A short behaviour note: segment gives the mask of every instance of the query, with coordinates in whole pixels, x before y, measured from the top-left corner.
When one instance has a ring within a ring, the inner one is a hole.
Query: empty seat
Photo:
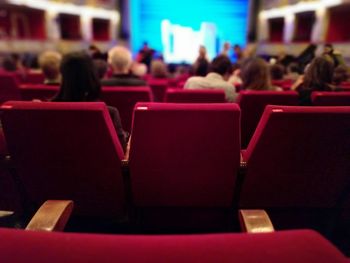
[[[327,212],[336,217],[334,213],[347,192],[350,182],[350,107],[317,107],[267,106],[255,132],[244,155],[244,160],[248,163],[240,197],[240,207],[249,208],[260,208],[276,210],[282,210],[282,214],[288,215],[289,220],[281,222],[281,226],[291,227],[297,225],[301,228],[310,223],[323,229],[331,223],[331,218],[326,216]],[[278,222],[274,214],[270,213],[273,222]],[[298,215],[296,220],[292,219],[293,215]],[[295,213],[291,211],[299,211],[300,213]]]
[[[174,89],[168,89],[165,99],[166,102],[192,103],[225,103],[226,101],[225,96],[225,92],[222,90],[194,90]]]
[[[227,208],[232,205],[233,195],[237,172],[239,167],[239,125],[240,111],[237,104],[184,104],[162,103],[138,103],[135,108],[129,160],[132,192],[134,205],[141,208],[154,207],[161,207],[172,208],[176,207],[193,208]]]
[[[131,132],[132,119],[134,106],[138,102],[149,102],[151,99],[151,93],[149,87],[103,87],[102,91],[101,98],[107,105],[112,106],[117,108],[120,114],[121,119],[123,128],[129,132]]]
[[[32,261],[37,262],[65,262],[69,263],[78,262],[94,262],[107,263],[114,259],[121,263],[128,262],[147,262],[158,263],[163,262],[176,263],[181,262],[186,263],[195,262],[212,263],[216,262],[227,263],[237,262],[252,263],[261,262],[278,263],[282,262],[287,263],[343,263],[348,262],[345,256],[328,241],[317,233],[309,230],[288,231],[264,234],[223,234],[201,235],[157,235],[153,236],[85,234],[73,233],[52,233],[7,229],[1,228],[0,233],[0,250],[2,261],[15,263]]]
[[[264,110],[266,105],[298,105],[298,94],[293,91],[284,92],[268,91],[241,91],[238,96],[237,103],[240,105],[242,117],[241,118],[241,124],[242,148],[246,148],[253,134],[262,114]]]
[[[21,84],[19,88],[22,99],[25,100],[29,101],[34,99],[38,99],[43,101],[47,101],[51,99],[57,94],[59,90],[58,86],[51,85],[35,84]]]
[[[104,217],[114,217],[120,215],[124,212],[124,199],[121,169],[121,160],[123,156],[123,152],[105,104],[101,102],[80,103],[24,102],[8,102],[1,107],[4,132],[10,154],[20,181],[24,188],[24,192],[27,202],[37,207],[47,199],[69,199],[74,201],[76,207],[75,214],[79,216]]]
[[[19,89],[19,78],[14,74],[16,73],[9,73],[1,72],[0,77],[0,104],[1,104],[9,100],[17,100],[21,99]]]
[[[316,106],[350,106],[350,92],[313,92],[311,96],[312,104]]]

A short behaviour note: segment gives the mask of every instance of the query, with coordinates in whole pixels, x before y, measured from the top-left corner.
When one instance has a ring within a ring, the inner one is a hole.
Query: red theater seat
[[[226,101],[225,96],[225,92],[222,90],[193,90],[173,89],[168,89],[165,99],[166,102],[192,103],[225,103]]]
[[[277,210],[288,216],[288,220],[281,218],[281,223],[274,213],[269,213],[276,226],[291,227],[295,226],[300,227],[311,226],[321,230],[330,224],[336,210],[347,192],[347,188],[350,182],[350,164],[349,160],[350,146],[350,107],[311,107],[267,106],[255,132],[244,155],[244,160],[247,164],[246,172],[240,195],[240,208],[261,208],[273,211]],[[328,214],[332,215],[330,217],[324,216]]]
[[[25,77],[24,81],[23,81],[24,83],[37,84],[43,84],[45,79],[45,77],[43,73],[41,72],[28,72]]]
[[[22,99],[28,101],[32,100],[37,99],[44,101],[47,101],[51,99],[55,96],[59,90],[58,86],[51,85],[35,84],[22,84],[19,89]]]
[[[20,100],[19,83],[18,77],[13,73],[9,73],[1,72],[0,77],[0,104],[1,104],[9,100]]]
[[[122,120],[123,128],[131,133],[132,120],[133,112],[134,107],[137,102],[149,102],[151,99],[151,93],[149,87],[104,87],[102,90],[102,94],[101,98],[107,105],[112,106],[117,108],[120,114],[121,120]]]
[[[229,234],[195,235],[161,235],[150,236],[128,235],[109,235],[66,233],[52,233],[6,229],[2,228],[0,232],[0,252],[2,260],[6,262],[18,263],[31,261],[36,262],[49,262],[53,263],[64,262],[70,263],[77,262],[95,262],[106,263],[114,260],[120,262],[158,263],[162,262],[175,263],[191,263],[195,262],[210,263],[218,262],[222,263],[235,262],[254,263],[258,262],[281,263],[343,263],[348,262],[344,255],[340,252],[328,241],[317,233],[309,230],[287,231],[265,234]]]
[[[292,85],[293,85],[293,81],[289,79],[285,79],[287,80],[272,80],[272,84],[275,86],[281,87],[282,89],[286,91],[290,90]]]
[[[150,87],[151,88],[153,101],[158,102],[163,102],[165,98],[166,93],[169,83],[168,84],[168,79],[159,79],[151,78],[147,80]]]
[[[312,102],[313,105],[318,106],[350,106],[350,92],[313,92],[311,96]]]
[[[121,170],[121,161],[123,157],[123,152],[108,111],[104,103],[68,103],[62,102],[56,103],[48,102],[44,103],[38,102],[8,102],[1,107],[2,115],[2,120],[5,136],[14,166],[20,180],[24,187],[26,201],[37,206],[49,199],[69,199],[74,201],[76,207],[75,212],[76,216],[114,217],[123,213],[124,197]]]
[[[241,91],[237,99],[237,102],[240,106],[242,112],[241,123],[242,148],[244,149],[247,147],[250,140],[254,132],[266,105],[298,105],[298,94],[293,91],[286,92],[266,91]]]
[[[166,207],[171,210],[177,207],[190,208],[228,208],[232,205],[233,195],[239,163],[239,125],[240,111],[237,104],[182,104],[160,103],[138,103],[135,108],[129,160],[132,191],[134,206],[142,208]],[[196,220],[196,224],[202,223]]]

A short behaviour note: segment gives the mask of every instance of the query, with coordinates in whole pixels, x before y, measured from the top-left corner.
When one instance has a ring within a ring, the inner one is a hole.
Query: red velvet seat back
[[[166,103],[167,102],[192,103],[225,103],[226,101],[225,96],[225,92],[222,90],[194,90],[174,89],[168,90],[165,98]]]
[[[311,96],[312,102],[313,105],[318,106],[350,106],[350,92],[313,92]]]
[[[37,84],[43,84],[45,79],[45,77],[43,73],[41,72],[28,72],[25,77],[24,81],[23,81],[24,83]]]
[[[124,201],[121,168],[121,160],[124,155],[108,111],[104,103],[68,103],[62,102],[58,103],[46,102],[8,102],[2,106],[2,122],[9,151],[14,162],[15,168],[28,196],[26,200],[38,205],[49,199],[74,199],[76,215],[110,217],[122,213]]]
[[[23,84],[21,85],[20,86],[20,93],[23,100],[29,101],[34,99],[38,99],[43,101],[47,101],[51,99],[57,94],[59,90],[59,86],[50,85],[36,84]]]
[[[136,105],[134,114],[133,131],[131,136],[130,165],[131,182],[134,202],[136,206],[196,207],[226,207],[231,206],[237,171],[239,166],[239,124],[240,112],[237,104],[201,104],[141,103]]]
[[[344,263],[348,261],[344,255],[340,252],[328,241],[316,232],[308,230],[285,231],[265,234],[233,234],[189,235],[155,235],[151,236],[131,235],[111,235],[68,233],[52,233],[6,229],[0,229],[0,249],[1,257],[4,262],[18,263],[31,261],[36,262],[66,263],[81,262],[97,262],[104,263],[116,261],[120,262],[159,263],[163,262],[174,263],[191,263],[195,262],[210,263],[230,263],[235,262],[254,263],[258,262],[281,263]]]
[[[242,114],[241,121],[242,148],[245,149],[248,145],[262,114],[264,110],[266,105],[298,105],[298,94],[293,91],[287,92],[265,91],[241,91],[237,99],[237,102],[240,106]]]
[[[245,154],[247,162],[247,173],[244,180],[239,204],[243,207],[251,207],[266,208],[270,207],[285,208],[331,208],[335,206],[350,183],[350,107],[306,107],[268,106],[265,111]]]
[[[13,73],[9,73],[1,72],[0,77],[0,104],[1,104],[9,100],[17,100],[21,99],[18,86],[19,86],[19,81],[17,76]]]
[[[137,102],[149,102],[151,99],[151,95],[150,88],[146,87],[104,87],[102,90],[101,98],[107,105],[112,106],[117,108],[120,114],[121,119],[122,123],[124,129],[130,132],[131,130],[133,111],[134,107]]]
[[[165,98],[166,92],[169,84],[167,78],[163,79],[159,79],[151,78],[147,81],[151,89],[152,93],[152,97],[153,101],[158,102],[163,102]]]

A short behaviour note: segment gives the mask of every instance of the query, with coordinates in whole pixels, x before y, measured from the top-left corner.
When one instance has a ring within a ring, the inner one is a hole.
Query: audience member
[[[283,80],[284,76],[285,70],[284,66],[280,64],[273,64],[275,65],[270,65],[270,72],[271,80]]]
[[[236,63],[240,64],[242,62],[243,58],[243,52],[241,47],[239,46],[241,45],[236,44],[233,46],[233,50],[234,58],[236,62]]]
[[[285,79],[295,81],[299,78],[300,74],[300,69],[299,65],[295,62],[291,62],[287,67],[287,74],[285,75]]]
[[[144,41],[143,46],[140,50],[137,56],[137,62],[141,63],[146,65],[149,70],[155,51],[149,47],[147,42],[145,42]]]
[[[225,42],[223,46],[223,49],[220,55],[224,55],[225,56],[230,57],[230,53],[229,55],[231,47],[231,46],[229,42]]]
[[[334,63],[329,57],[325,56],[321,56],[315,58],[307,68],[304,76],[300,77],[297,82],[293,85],[292,89],[295,89],[299,94],[299,105],[311,105],[311,93],[314,91],[331,91],[335,88],[332,84],[333,75],[334,71]]]
[[[226,100],[231,102],[234,101],[237,95],[235,89],[234,85],[227,82],[232,72],[232,65],[228,57],[223,55],[214,58],[214,59],[211,63],[210,68],[210,72],[204,77],[200,77],[198,76],[189,78],[185,84],[184,89],[221,89],[225,91],[226,96]]]
[[[241,65],[237,63],[233,63],[232,67],[232,71],[233,71],[228,81],[230,83],[234,85],[235,87],[236,85],[240,85],[242,84],[242,80],[240,75],[241,73],[240,66]]]
[[[44,84],[51,85],[56,85],[60,84],[61,79],[60,72],[60,66],[62,58],[61,54],[55,51],[44,51],[39,57],[39,65],[45,77],[44,82]]]
[[[146,86],[147,84],[145,81],[130,73],[132,62],[132,56],[130,51],[126,48],[121,46],[117,46],[110,50],[108,54],[108,61],[112,68],[113,74],[111,78],[102,80],[102,85],[105,86]]]
[[[142,63],[134,62],[131,67],[131,73],[140,78],[144,78],[146,75],[148,70],[146,65]]]
[[[332,44],[327,43],[327,44],[324,45],[324,48],[323,55],[329,55],[332,60],[335,67],[337,67],[339,65],[345,65],[345,62],[340,52],[339,52],[335,50],[334,49]]]
[[[198,56],[195,62],[192,67],[193,75],[198,76],[206,76],[208,72],[209,68],[209,61],[207,57],[207,51],[205,47],[206,46],[200,46]]]
[[[242,87],[243,90],[264,90],[281,91],[282,89],[278,87],[272,85],[271,82],[269,67],[266,61],[260,58],[252,58],[245,61],[242,65],[241,69]]]
[[[16,62],[11,56],[7,56],[3,58],[2,63],[2,68],[6,71],[10,72],[14,72],[17,71],[17,67]]]
[[[108,69],[108,64],[105,60],[99,59],[93,59],[93,62],[96,69],[97,74],[100,80],[104,79],[106,76]]]
[[[342,82],[346,82],[348,81],[350,76],[349,72],[349,68],[347,66],[343,65],[340,65],[335,68],[333,76],[333,84],[337,87],[339,87]]]
[[[81,102],[98,101],[100,96],[101,88],[100,82],[98,78],[96,70],[94,66],[92,58],[86,52],[72,52],[64,56],[60,68],[62,79],[60,89],[52,101],[61,102]],[[127,133],[123,130],[118,110],[113,107],[108,107],[115,128],[124,151],[126,149]]]
[[[151,65],[150,74],[152,78],[156,78],[158,79],[163,78],[163,79],[168,77],[169,75],[168,71],[167,66],[163,61],[159,60],[153,60],[151,63]]]

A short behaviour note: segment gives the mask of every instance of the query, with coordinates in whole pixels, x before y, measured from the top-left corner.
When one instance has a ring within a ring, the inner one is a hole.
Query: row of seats
[[[242,118],[241,122],[242,132],[242,147],[246,148],[254,132],[266,105],[298,105],[298,94],[293,91],[280,92],[266,91],[241,91],[236,101],[240,105],[242,112]],[[145,102],[153,100],[152,93],[148,87],[104,87],[102,91],[102,100],[111,106],[118,108],[122,120],[123,126],[127,131],[131,132],[132,115],[133,108],[137,102]],[[197,103],[221,103],[225,102],[225,95],[223,91],[219,90],[194,90],[168,89],[165,95],[165,102]],[[311,95],[314,106],[343,106],[350,105],[350,92],[315,92]],[[36,99],[47,100],[51,98],[58,92],[58,86],[34,85],[20,85],[20,97],[24,100],[31,100]],[[12,99],[7,97],[4,99]]]
[[[223,234],[201,235],[162,235],[150,236],[85,234],[69,233],[50,233],[5,229],[0,229],[0,253],[3,261],[16,263],[32,261],[57,263],[64,262],[70,263],[77,262],[95,262],[106,263],[114,260],[121,262],[159,263],[163,262],[176,263],[181,262],[186,263],[199,262],[208,263],[219,262],[223,263],[234,262],[257,263],[255,262],[286,263],[344,263],[350,261],[328,241],[318,234],[312,231],[287,231],[265,234]]]
[[[167,222],[154,220],[166,214],[168,219],[179,220],[180,214],[186,215],[181,219],[186,223],[192,220],[198,225],[198,214],[201,221],[213,222],[212,218],[232,220],[227,216],[235,207],[246,208],[263,208],[275,213],[276,223],[289,227],[298,223],[322,223],[322,228],[335,218],[334,210],[349,206],[350,166],[350,107],[313,107],[267,106],[246,151],[240,152],[240,107],[236,104],[195,104],[139,103],[135,107],[132,133],[128,153],[124,155],[106,107],[104,103],[57,103],[7,102],[1,108],[1,118],[8,148],[17,176],[23,187],[21,194],[27,202],[37,205],[48,199],[72,199],[76,205],[75,215],[95,217],[116,218],[125,215],[127,205],[131,205],[132,211],[141,222]]]

